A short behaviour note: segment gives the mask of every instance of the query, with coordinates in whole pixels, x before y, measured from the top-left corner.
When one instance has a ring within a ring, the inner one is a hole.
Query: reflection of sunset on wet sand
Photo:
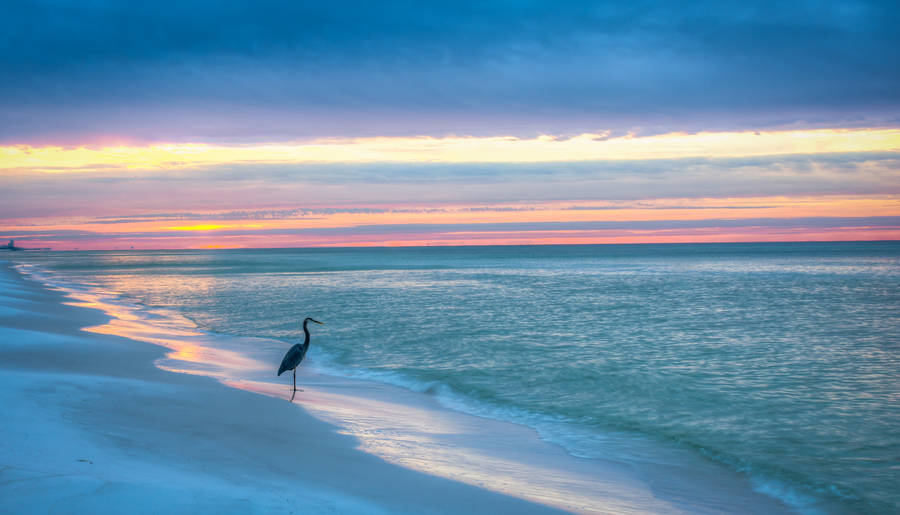
[[[111,318],[106,324],[82,328],[88,332],[118,336],[165,347],[172,350],[166,354],[166,359],[158,360],[157,365],[164,369],[177,372],[210,376],[220,379],[226,378],[229,370],[267,370],[269,366],[249,358],[241,353],[203,344],[212,337],[193,328],[189,322],[168,316],[155,316],[148,320],[146,316],[136,315],[136,308],[114,303],[103,298],[102,294],[80,293],[72,293],[71,297],[76,300],[69,305],[101,310]]]

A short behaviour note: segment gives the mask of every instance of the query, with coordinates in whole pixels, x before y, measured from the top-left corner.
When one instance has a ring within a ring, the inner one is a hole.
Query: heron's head
[[[324,325],[324,323],[316,320],[312,318],[308,317],[304,320],[304,324],[306,324],[308,322],[313,322],[317,324]]]

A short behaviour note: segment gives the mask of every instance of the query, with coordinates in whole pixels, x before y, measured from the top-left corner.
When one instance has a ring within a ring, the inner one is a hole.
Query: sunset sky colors
[[[853,240],[900,239],[900,9],[895,2],[446,2],[232,2],[226,5],[191,0],[140,5],[110,2],[24,1],[5,6],[0,26],[0,238],[14,238],[22,246],[61,249],[276,247],[310,246]]]

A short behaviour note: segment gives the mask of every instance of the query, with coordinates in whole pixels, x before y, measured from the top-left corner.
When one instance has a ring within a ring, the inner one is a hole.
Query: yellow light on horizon
[[[227,227],[223,225],[207,224],[195,224],[197,225],[185,226],[173,226],[161,227],[161,229],[179,231],[207,231],[221,229]]]
[[[259,228],[264,227],[260,224],[246,224],[230,225],[208,224],[194,224],[196,225],[182,226],[170,226],[160,227],[159,229],[178,231],[209,231],[227,229],[252,228]]]

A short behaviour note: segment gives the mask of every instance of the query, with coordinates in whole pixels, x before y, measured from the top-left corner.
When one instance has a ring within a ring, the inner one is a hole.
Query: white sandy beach
[[[718,477],[715,468],[686,479],[681,470],[647,473],[621,463],[574,458],[525,427],[463,414],[440,406],[432,397],[387,385],[321,375],[301,369],[298,380],[305,390],[294,405],[285,401],[288,390],[272,383],[237,382],[191,374],[162,370],[171,360],[163,347],[115,335],[81,330],[111,321],[103,311],[75,305],[63,294],[26,279],[0,260],[0,395],[5,419],[0,429],[0,513],[182,512],[415,513],[528,513],[564,511],[592,513],[662,513],[783,512],[786,507],[729,477]]]

